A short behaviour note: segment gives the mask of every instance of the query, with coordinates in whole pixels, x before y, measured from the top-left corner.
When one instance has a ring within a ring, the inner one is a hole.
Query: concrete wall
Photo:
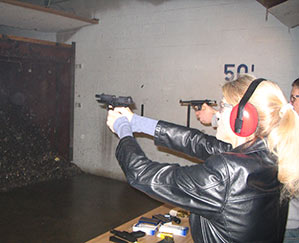
[[[270,14],[266,22],[266,9],[255,0],[150,0],[121,0],[110,1],[98,0],[95,7],[95,17],[100,20],[98,25],[85,27],[68,39],[63,36],[58,37],[67,42],[76,42],[76,64],[74,146],[74,162],[84,170],[96,174],[119,179],[124,179],[114,155],[118,140],[106,126],[106,117],[107,111],[98,105],[94,97],[95,93],[103,93],[121,95],[131,95],[136,103],[136,113],[140,114],[140,105],[144,104],[145,116],[157,119],[162,119],[186,125],[186,107],[179,106],[179,99],[221,99],[220,87],[230,75],[224,73],[225,64],[233,64],[227,69],[236,73],[238,69],[242,74],[248,67],[248,72],[258,77],[264,77],[277,81],[288,97],[291,81],[298,77],[299,57],[299,27],[289,30]],[[166,162],[188,164],[192,162],[155,147],[151,139],[141,137],[137,139],[150,159]],[[212,129],[200,125],[192,112],[190,125],[210,133],[215,133]]]

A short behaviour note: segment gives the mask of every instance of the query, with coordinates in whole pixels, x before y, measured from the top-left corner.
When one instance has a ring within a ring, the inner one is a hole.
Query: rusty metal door
[[[72,160],[73,112],[74,63],[75,57],[75,44],[69,45],[23,39],[0,35],[0,111],[2,115],[9,113],[10,122],[22,126],[33,126],[37,128],[40,135],[46,137],[52,149],[65,159],[69,161]]]

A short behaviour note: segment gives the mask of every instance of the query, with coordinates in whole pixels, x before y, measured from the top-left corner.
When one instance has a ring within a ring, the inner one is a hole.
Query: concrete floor
[[[146,195],[129,186],[127,183],[101,177],[86,174],[82,174],[69,179],[50,181],[15,189],[11,191],[0,193],[0,206],[1,210],[0,219],[1,224],[0,229],[0,242],[7,243],[69,243],[81,243],[89,240],[111,229],[152,209],[162,204],[150,198]]]

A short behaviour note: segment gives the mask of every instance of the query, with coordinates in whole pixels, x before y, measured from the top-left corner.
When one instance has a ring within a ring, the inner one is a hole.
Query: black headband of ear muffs
[[[244,108],[246,104],[259,84],[263,81],[267,80],[263,78],[259,78],[252,81],[252,82],[247,89],[245,93],[239,103],[236,120],[235,121],[235,131],[236,133],[240,133],[242,128],[243,122],[243,114]]]

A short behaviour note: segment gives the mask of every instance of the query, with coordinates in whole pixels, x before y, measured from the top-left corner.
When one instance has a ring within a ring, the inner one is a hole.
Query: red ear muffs
[[[253,134],[255,131],[257,127],[258,123],[258,113],[256,109],[252,104],[248,103],[247,103],[255,90],[260,83],[266,80],[262,78],[260,78],[252,81],[252,82],[247,89],[245,93],[241,99],[238,105],[235,106],[232,110],[230,117],[230,125],[233,132],[237,135],[243,137],[247,137]]]
[[[237,116],[239,105],[234,106],[230,115],[230,125],[233,132],[237,135],[243,137],[247,137],[253,134],[255,131],[257,127],[258,123],[258,114],[256,109],[252,104],[248,103],[246,103],[243,110],[243,114],[242,121],[238,121],[242,123],[237,125],[237,128],[235,123],[238,122]]]

